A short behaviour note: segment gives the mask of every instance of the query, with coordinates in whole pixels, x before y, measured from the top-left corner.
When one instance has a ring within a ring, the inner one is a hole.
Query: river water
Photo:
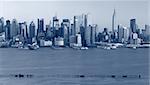
[[[69,48],[65,48],[61,50],[56,50],[49,48],[41,48],[37,50],[29,50],[13,48],[0,48],[0,85],[149,85],[149,81],[148,77],[149,73],[149,57],[150,57],[148,48],[140,48],[135,50],[133,49],[125,48],[121,48],[114,50],[107,50],[95,48],[91,48],[87,50],[76,50]],[[20,75],[25,75],[22,77],[15,77],[15,75]],[[28,74],[32,75],[29,79],[27,76]],[[121,77],[124,75],[126,77]]]

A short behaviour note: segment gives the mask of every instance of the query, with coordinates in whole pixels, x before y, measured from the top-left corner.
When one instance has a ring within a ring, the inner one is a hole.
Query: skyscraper
[[[92,27],[93,26],[89,25],[86,30],[85,32],[86,32],[85,38],[86,42],[86,46],[90,46],[91,44],[91,33]]]
[[[111,42],[117,42],[117,36],[116,35],[117,31],[114,30],[117,29],[116,20],[116,13],[115,8],[113,14],[112,19],[112,29],[111,38]]]
[[[124,34],[123,32],[124,36],[124,43],[128,43],[129,35],[129,28],[125,27],[123,27]]]
[[[40,19],[42,20],[38,19],[38,27],[37,34],[45,32],[44,31],[44,19]]]
[[[131,19],[130,22],[130,27],[132,32],[135,33],[136,31],[136,19]]]
[[[83,24],[83,17],[81,16],[74,16],[74,32],[75,30],[74,35],[75,35],[79,33],[80,33],[80,28]]]
[[[118,42],[122,43],[123,41],[124,35],[124,31],[123,26],[119,25],[118,25]]]
[[[29,37],[31,38],[35,37],[35,25],[33,21],[32,21],[29,26]]]
[[[113,13],[112,20],[112,32],[114,33],[115,32],[116,24],[116,13],[115,8]]]
[[[12,22],[10,32],[10,38],[12,38],[18,34],[18,28],[19,30],[18,24],[16,19],[13,19]]]
[[[146,35],[150,35],[150,25],[145,25]]]
[[[9,40],[10,38],[10,27],[11,25],[9,20],[6,21],[5,32],[6,40]]]
[[[47,26],[46,24],[46,40],[51,40],[52,36],[52,31],[51,22],[51,20]]]
[[[22,22],[24,23],[20,23],[21,27],[21,32],[22,30],[21,34],[26,40],[28,37],[28,31],[26,22]]]
[[[63,23],[62,21],[64,32],[64,43],[65,45],[69,45],[69,41],[70,29],[70,23],[69,19],[63,19]]]
[[[3,32],[4,32],[4,18],[2,16],[0,19],[0,33]]]
[[[53,16],[53,25],[52,23],[53,28],[52,26],[53,32],[53,38],[56,37],[58,37],[59,33],[59,18],[58,20],[56,15],[54,18]]]

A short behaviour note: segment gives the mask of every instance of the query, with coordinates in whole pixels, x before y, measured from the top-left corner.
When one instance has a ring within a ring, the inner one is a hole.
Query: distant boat
[[[39,49],[39,46],[37,44],[33,43],[32,45],[30,44],[29,43],[28,47],[30,50],[34,50]]]
[[[52,49],[60,50],[64,48],[62,47],[56,46],[52,46]]]
[[[115,46],[110,46],[111,49],[117,49],[117,47]]]
[[[136,49],[138,48],[135,46],[131,48]]]
[[[104,47],[104,49],[110,50],[112,48],[110,47]]]
[[[89,48],[87,47],[81,47],[80,50],[87,50]]]

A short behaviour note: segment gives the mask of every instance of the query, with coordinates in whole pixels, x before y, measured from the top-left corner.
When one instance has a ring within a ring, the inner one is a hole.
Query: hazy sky
[[[125,26],[129,26],[130,20],[131,18],[135,18],[137,19],[137,23],[141,29],[145,24],[149,24],[148,20],[149,20],[150,15],[149,10],[150,7],[147,0],[141,1],[143,0],[134,0],[130,1],[120,0],[115,1],[115,0],[108,0],[104,1],[100,0],[89,1],[91,0],[75,1],[76,0],[71,1],[57,0],[58,1],[51,0],[47,0],[43,1],[39,0],[29,1],[30,0],[24,1],[26,0],[21,1],[9,0],[1,0],[0,3],[0,16],[2,16],[6,19],[11,19],[16,18],[19,22],[24,20],[28,22],[28,24],[33,20],[36,24],[37,18],[44,18],[46,24],[48,24],[49,21],[52,20],[52,17],[57,14],[58,18],[63,19],[63,18],[67,18],[72,19],[74,15],[80,15],[83,13],[89,13],[89,18],[88,16],[89,22],[89,23],[96,24],[101,28],[99,29],[105,28],[103,27],[111,28],[112,15],[113,13],[114,7],[116,10],[116,20],[118,24],[121,24]]]

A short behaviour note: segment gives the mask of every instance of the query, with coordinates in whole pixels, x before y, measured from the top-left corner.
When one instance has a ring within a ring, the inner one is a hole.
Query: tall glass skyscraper
[[[112,32],[114,33],[115,32],[116,24],[116,13],[115,8],[113,13],[112,20]]]
[[[130,27],[132,32],[135,33],[136,31],[136,19],[131,19],[130,22]]]
[[[29,30],[29,37],[31,38],[35,37],[35,25],[33,21],[30,23]]]
[[[19,27],[18,26],[17,20],[15,19],[13,19],[12,22],[10,32],[10,37],[12,38],[17,35]]]
[[[10,38],[10,27],[11,25],[9,20],[6,21],[5,32],[6,40],[9,40]]]

